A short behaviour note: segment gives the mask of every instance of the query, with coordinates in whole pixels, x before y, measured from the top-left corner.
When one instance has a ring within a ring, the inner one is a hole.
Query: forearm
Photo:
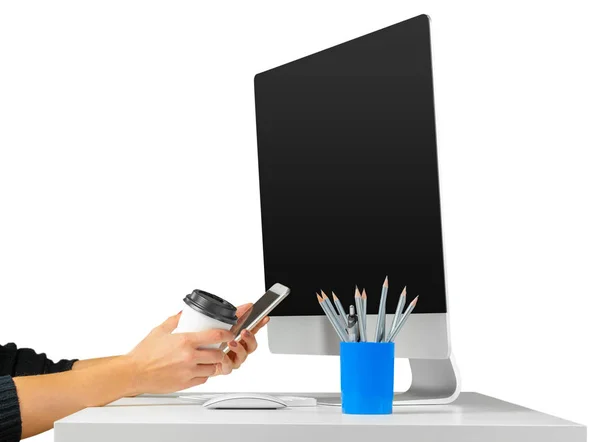
[[[136,394],[134,387],[134,370],[133,366],[126,357],[121,357],[102,364],[97,364],[84,369],[74,370],[68,372],[46,375],[14,378],[20,406],[22,425],[22,439],[50,429],[55,421],[84,408],[92,406],[102,406],[124,396]]]
[[[74,370],[78,370],[93,367],[99,364],[103,364],[107,362],[114,361],[119,356],[112,356],[110,357],[106,357],[98,358],[83,360],[79,360],[75,362],[72,368]]]

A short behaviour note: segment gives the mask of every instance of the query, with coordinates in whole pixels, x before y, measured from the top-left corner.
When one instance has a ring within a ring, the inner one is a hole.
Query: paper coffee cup
[[[172,333],[199,332],[211,329],[219,329],[230,330],[237,321],[236,313],[237,309],[232,304],[217,296],[201,290],[194,290],[191,294],[187,295],[183,300],[185,304],[179,320],[178,326]],[[204,348],[219,348],[221,344],[204,345]]]

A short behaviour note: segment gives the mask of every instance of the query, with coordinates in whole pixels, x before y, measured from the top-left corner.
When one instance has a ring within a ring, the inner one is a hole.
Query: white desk
[[[395,407],[393,414],[384,416],[361,416],[343,415],[339,407],[321,406],[313,408],[290,408],[278,410],[209,410],[173,397],[143,397],[120,400],[105,407],[85,409],[55,423],[55,442],[114,442],[137,441],[152,442],[175,441],[179,442],[218,441],[268,442],[273,441],[296,442],[342,441],[346,442],[403,441],[436,442],[444,441],[479,442],[489,441],[498,442],[586,442],[586,427],[476,393],[462,393],[454,404],[442,406],[409,406]]]

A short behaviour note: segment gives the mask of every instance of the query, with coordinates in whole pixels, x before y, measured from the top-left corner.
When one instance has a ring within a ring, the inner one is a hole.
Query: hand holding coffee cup
[[[143,393],[167,393],[193,387],[205,383],[208,378],[220,372],[223,364],[227,364],[225,354],[218,348],[222,343],[231,341],[234,336],[231,331],[223,329],[211,329],[198,332],[187,332],[172,334],[179,322],[182,313],[171,317],[162,324],[154,329],[128,354],[122,359],[130,362],[131,372],[131,394],[135,395]]]
[[[210,293],[196,289],[192,293],[187,295],[183,300],[185,304],[180,317],[178,326],[173,333],[177,333],[200,332],[212,329],[229,330],[236,324],[237,320],[236,312],[237,310],[235,306],[223,299]],[[212,344],[204,347],[207,348],[218,348],[221,344]]]
[[[177,329],[172,333],[198,332],[210,329],[219,329],[232,330],[238,321],[244,322],[244,318],[249,314],[253,307],[252,303],[245,304],[236,309],[232,304],[217,296],[202,290],[195,290],[183,299],[185,303]],[[265,317],[250,330],[243,330],[239,342],[232,340],[227,344],[230,350],[222,363],[218,364],[216,375],[226,375],[241,366],[249,355],[255,351],[258,344],[254,335],[269,322],[269,318]],[[213,344],[211,348],[223,347],[223,345]]]
[[[187,296],[184,300],[187,308],[178,314],[169,318],[162,324],[154,328],[130,353],[116,358],[127,367],[129,382],[128,395],[133,396],[144,393],[168,393],[204,384],[209,377],[229,373],[243,363],[248,355],[256,349],[257,345],[254,334],[268,322],[268,317],[263,318],[251,331],[245,329],[239,342],[234,341],[235,334],[229,328],[252,309],[253,304],[246,304],[237,308],[218,297],[198,290]],[[230,350],[226,355],[220,348],[225,342],[230,346]],[[198,310],[209,313],[199,314]],[[216,310],[213,304],[220,305]]]

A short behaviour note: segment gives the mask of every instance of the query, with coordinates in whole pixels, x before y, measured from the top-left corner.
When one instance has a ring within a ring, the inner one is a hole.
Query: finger
[[[187,339],[189,343],[196,347],[223,343],[233,339],[233,334],[230,330],[213,329],[200,332],[196,332],[184,333],[184,339]]]
[[[246,330],[244,330],[241,335],[242,335],[242,340],[246,347],[248,354],[252,353],[256,350],[258,345],[255,337],[250,331]]]
[[[230,374],[233,370],[234,366],[231,356],[234,356],[228,354],[222,363],[220,363],[217,370],[219,374],[226,375]]]
[[[217,371],[217,364],[198,364],[195,369],[193,373],[194,378],[195,377],[209,377],[214,375]]]
[[[239,319],[242,316],[247,312],[253,307],[253,304],[252,303],[248,303],[242,305],[237,308],[236,315]]]
[[[207,380],[207,377],[196,377],[185,383],[182,389],[187,389],[196,386],[204,384]]]
[[[223,361],[223,362],[216,364],[216,371],[214,375],[212,376],[226,375],[231,373],[233,368],[232,367],[232,362],[230,358],[230,354],[226,355]]]
[[[195,356],[195,360],[197,364],[215,364],[223,362],[225,355],[221,350],[217,349],[201,349],[196,351]]]
[[[252,329],[252,333],[255,334],[266,325],[267,325],[270,320],[270,316],[269,318],[268,316],[264,318]]]
[[[240,342],[233,341],[229,343],[230,353],[231,353],[230,358],[232,362],[233,368],[238,369],[241,365],[246,359],[248,355],[248,352],[245,346]]]
[[[170,317],[162,323],[159,327],[164,331],[168,333],[170,333],[176,329],[182,312],[180,311],[179,313],[175,315]]]

